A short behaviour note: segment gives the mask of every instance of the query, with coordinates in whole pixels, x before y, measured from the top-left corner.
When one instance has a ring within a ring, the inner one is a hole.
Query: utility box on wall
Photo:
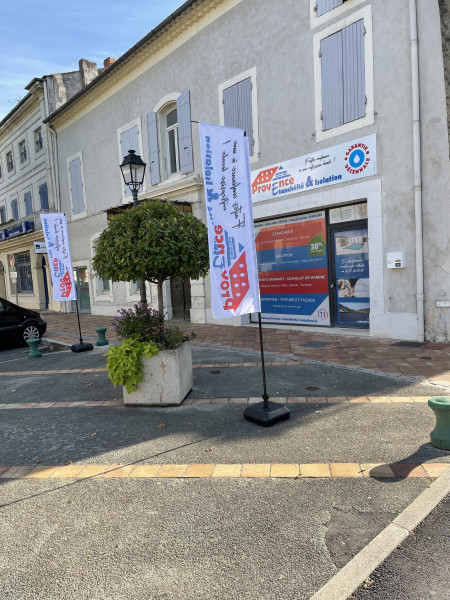
[[[393,269],[404,268],[406,267],[406,259],[404,250],[397,252],[388,252],[386,256],[387,258],[387,268]]]

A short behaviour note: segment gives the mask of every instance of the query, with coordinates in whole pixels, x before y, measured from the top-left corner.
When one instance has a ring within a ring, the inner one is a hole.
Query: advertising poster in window
[[[46,244],[47,248],[53,288],[53,300],[60,301],[76,300],[77,298],[70,252],[66,218],[64,214],[60,213],[40,214]]]
[[[337,232],[334,233],[335,253],[335,272],[337,293],[338,317],[338,323],[345,325],[369,325],[370,309],[368,234],[367,229],[360,229]]]
[[[325,326],[330,325],[325,211],[310,214],[283,218],[255,224],[256,246],[258,262],[262,317],[267,322],[279,322]]]

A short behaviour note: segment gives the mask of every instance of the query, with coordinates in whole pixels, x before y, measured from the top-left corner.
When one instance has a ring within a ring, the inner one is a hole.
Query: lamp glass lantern
[[[121,165],[120,166],[121,171],[125,184],[130,187],[131,190],[137,192],[139,188],[143,183],[145,173],[146,163],[144,163],[140,156],[135,153],[135,150],[129,150],[127,156],[125,156]]]

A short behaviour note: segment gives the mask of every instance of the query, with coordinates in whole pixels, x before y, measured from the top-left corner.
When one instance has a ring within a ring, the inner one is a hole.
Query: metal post
[[[86,351],[93,350],[93,345],[89,343],[83,343],[83,341],[81,331],[80,319],[79,312],[78,301],[77,299],[75,300],[76,304],[77,316],[79,332],[80,342],[79,344],[73,344],[71,347],[72,352],[82,352]]]
[[[137,207],[138,205],[138,190],[133,187],[131,190],[132,191],[133,203],[134,207]]]
[[[266,380],[265,368],[264,355],[263,338],[262,329],[261,314],[259,311],[258,316],[259,332],[260,340],[260,344],[261,360],[262,366],[263,388],[263,393],[262,397],[264,402],[264,408],[268,408],[269,404],[269,397],[267,393]]]

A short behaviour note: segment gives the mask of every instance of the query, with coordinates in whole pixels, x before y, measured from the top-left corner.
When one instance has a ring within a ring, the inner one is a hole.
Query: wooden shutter
[[[343,119],[345,123],[364,117],[366,113],[365,94],[364,32],[364,21],[361,19],[342,30],[343,60],[343,87],[344,101],[343,99],[344,110]]]
[[[39,193],[41,209],[49,209],[48,196],[47,183],[45,183],[39,186]]]
[[[179,155],[180,173],[187,173],[194,170],[193,159],[192,139],[191,120],[190,97],[190,92],[187,90],[181,94],[177,100],[177,112],[179,136]]]
[[[72,199],[72,208],[73,214],[81,213],[84,209],[84,199],[82,179],[81,168],[81,158],[77,157],[69,163],[69,170],[70,184]]]
[[[157,125],[157,116],[156,112],[152,112],[147,115],[148,146],[149,144],[149,159],[150,163],[149,165],[151,180],[151,184],[154,185],[161,181],[161,177],[159,159],[159,149]]]
[[[322,130],[324,131],[338,126],[343,124],[343,77],[342,54],[342,30],[332,35],[321,40],[321,66],[322,88]]]
[[[250,77],[224,90],[223,96],[224,110],[224,125],[244,129],[249,141],[249,154],[253,156],[253,131],[252,108],[252,85]]]
[[[317,10],[317,16],[320,16],[342,4],[344,0],[317,0],[316,4]]]
[[[24,194],[25,214],[27,216],[33,213],[32,202],[31,192],[27,192]]]
[[[135,150],[135,153],[139,155],[140,154],[139,137],[139,130],[137,125],[120,134],[120,141],[122,157],[123,158],[128,155],[129,150]],[[131,190],[127,185],[123,184],[124,186],[124,196],[131,196],[132,194]]]

